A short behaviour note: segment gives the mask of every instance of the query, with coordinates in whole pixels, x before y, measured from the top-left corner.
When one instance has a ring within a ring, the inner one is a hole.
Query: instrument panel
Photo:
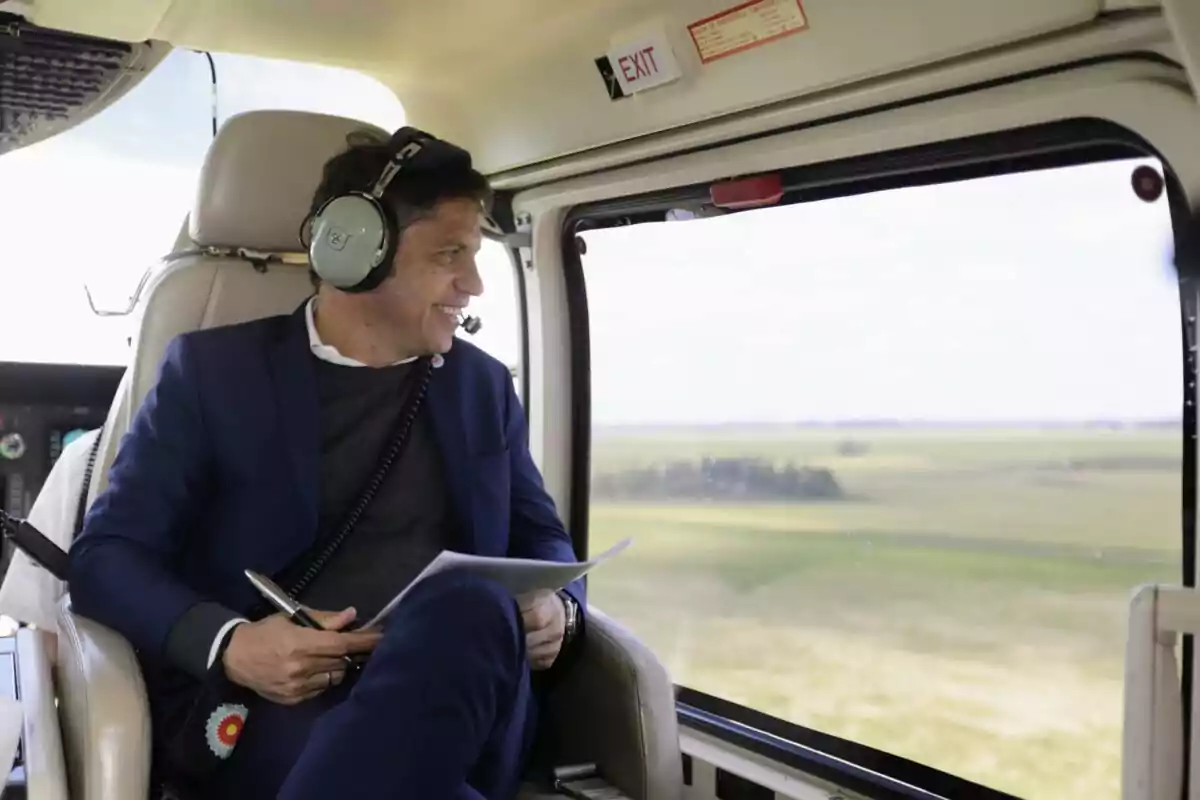
[[[76,437],[103,425],[125,367],[81,365],[0,362],[0,502],[5,511],[17,517],[26,517],[52,467],[66,446]]]

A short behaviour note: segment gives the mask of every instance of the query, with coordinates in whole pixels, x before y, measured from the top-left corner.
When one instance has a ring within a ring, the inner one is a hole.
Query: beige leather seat
[[[342,118],[296,112],[272,111],[243,114],[228,121],[214,142],[204,165],[189,232],[196,249],[175,256],[146,286],[139,306],[142,318],[130,368],[105,426],[89,502],[106,487],[106,472],[134,413],[155,378],[158,363],[169,340],[181,332],[292,311],[310,292],[306,266],[295,254],[298,232],[325,160],[344,147],[346,134],[363,124]],[[676,800],[682,793],[681,765],[672,686],[662,666],[641,643],[598,611],[592,609],[583,659],[555,692],[550,709],[563,736],[557,746],[566,760],[595,762],[604,776],[633,800]],[[73,800],[128,800],[150,796],[150,724],[145,690],[131,646],[113,631],[71,613],[67,596],[60,609],[57,670],[63,745]]]

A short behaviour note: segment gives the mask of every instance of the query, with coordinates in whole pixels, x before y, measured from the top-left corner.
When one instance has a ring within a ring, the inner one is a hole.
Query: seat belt
[[[0,508],[0,535],[29,557],[34,563],[45,569],[58,580],[66,582],[69,562],[67,552],[27,521],[11,516]],[[78,536],[81,531],[87,505],[87,498],[103,431],[103,425],[90,451],[76,513],[74,536]]]

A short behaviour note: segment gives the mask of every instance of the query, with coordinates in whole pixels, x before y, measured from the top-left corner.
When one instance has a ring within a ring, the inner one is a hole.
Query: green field
[[[627,535],[636,540],[630,550],[590,578],[591,601],[638,632],[667,664],[676,682],[818,729],[896,753],[1023,797],[1065,799],[1119,798],[1122,674],[1128,597],[1139,583],[1180,581],[1180,435],[1177,428],[745,429],[597,433],[593,442],[593,474],[715,456],[754,457],[832,469],[849,499],[794,503],[612,502],[592,505],[589,548],[595,553]],[[839,443],[851,439],[867,447],[861,455],[839,456]]]

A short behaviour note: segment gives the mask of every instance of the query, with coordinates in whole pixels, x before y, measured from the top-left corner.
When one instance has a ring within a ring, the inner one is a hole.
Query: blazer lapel
[[[315,375],[308,339],[305,309],[304,304],[285,322],[285,330],[272,344],[269,355],[269,365],[275,397],[275,403],[284,446],[287,452],[307,533],[306,547],[315,535],[318,521],[319,489],[320,414]]]
[[[468,460],[469,456],[464,428],[464,416],[460,386],[451,363],[448,359],[442,367],[433,369],[426,400],[435,437],[444,466],[455,516],[460,525],[461,545],[466,552],[476,552],[476,535],[474,515],[474,502],[469,481]]]

